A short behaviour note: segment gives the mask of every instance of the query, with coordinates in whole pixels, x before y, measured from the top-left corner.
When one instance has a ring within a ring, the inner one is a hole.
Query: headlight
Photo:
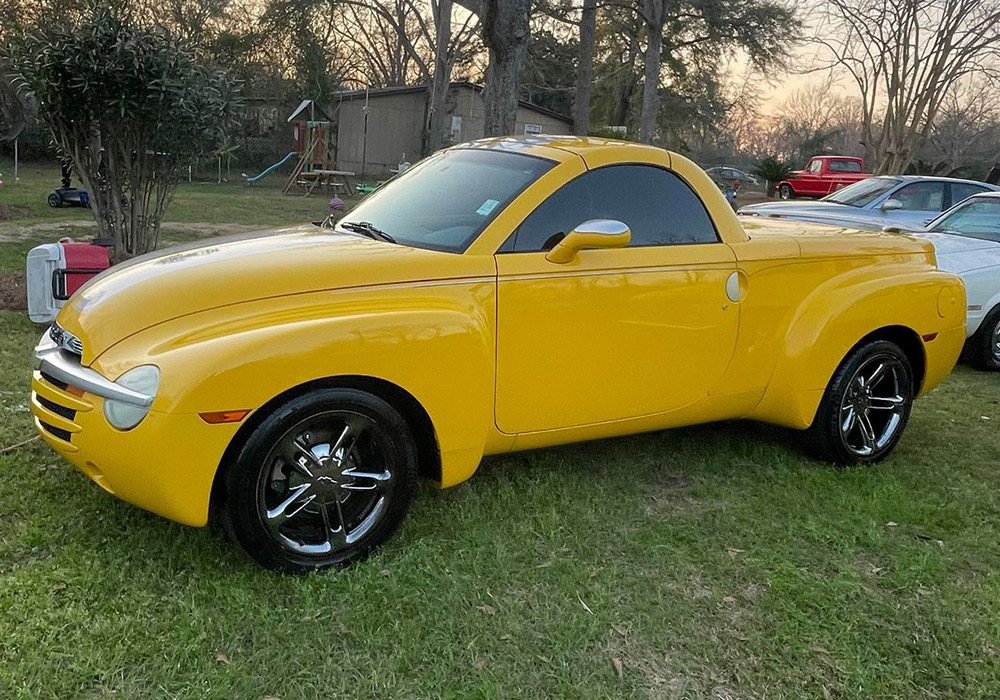
[[[104,400],[104,413],[106,418],[112,426],[121,430],[128,430],[133,428],[141,422],[150,410],[148,406],[144,407],[114,400]],[[126,372],[117,379],[116,383],[123,387],[151,397],[155,396],[160,378],[160,371],[155,365],[144,365],[132,369]]]

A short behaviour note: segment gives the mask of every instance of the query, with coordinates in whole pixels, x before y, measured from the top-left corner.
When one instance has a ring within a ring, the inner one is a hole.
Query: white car
[[[967,335],[966,358],[973,364],[983,369],[1000,370],[1000,191],[973,195],[930,222],[925,228],[905,233],[930,240],[935,248],[939,268],[959,275],[965,283],[967,299]],[[887,230],[899,230],[888,226]]]

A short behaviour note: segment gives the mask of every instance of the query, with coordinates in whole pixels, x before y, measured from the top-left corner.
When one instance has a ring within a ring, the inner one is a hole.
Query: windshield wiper
[[[379,229],[369,222],[365,221],[359,222],[341,222],[340,226],[348,231],[362,234],[376,240],[380,240],[394,244],[397,243],[396,239],[389,234]]]

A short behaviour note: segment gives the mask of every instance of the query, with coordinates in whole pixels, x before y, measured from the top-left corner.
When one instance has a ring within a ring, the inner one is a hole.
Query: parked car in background
[[[534,136],[484,140],[439,151],[385,184],[330,228],[307,226],[212,240],[151,254],[111,269],[74,294],[36,348],[31,400],[36,429],[48,445],[115,496],[187,525],[205,525],[211,512],[256,562],[288,572],[343,565],[363,557],[390,537],[404,518],[421,476],[446,487],[470,478],[486,455],[742,417],[808,431],[808,446],[835,464],[870,463],[889,455],[903,434],[915,398],[935,388],[951,371],[965,340],[965,293],[960,279],[936,269],[930,243],[886,232],[844,234],[833,228],[759,218],[741,224],[717,187],[691,160],[651,146],[603,140]]]
[[[754,185],[759,185],[759,180],[754,174],[729,166],[718,166],[705,169],[705,171],[714,181],[731,186],[735,183],[748,183]]]
[[[968,337],[965,358],[978,368],[996,371],[1000,370],[1000,191],[975,195],[954,206],[918,232],[908,232],[928,240],[934,245],[939,268],[959,274],[966,286],[967,302],[966,332]]]
[[[952,206],[971,196],[990,191],[999,191],[1000,187],[976,181],[948,178],[920,176],[877,176],[857,182],[829,195],[818,201],[784,202],[772,202],[747,205],[739,208],[739,214],[784,218],[858,228],[877,229],[887,225],[899,225],[911,228],[921,228]]]
[[[803,170],[793,172],[788,178],[776,184],[776,188],[781,199],[787,200],[799,197],[807,197],[816,198],[823,197],[846,186],[871,177],[870,173],[865,173],[863,159],[854,157],[825,155],[812,157]]]

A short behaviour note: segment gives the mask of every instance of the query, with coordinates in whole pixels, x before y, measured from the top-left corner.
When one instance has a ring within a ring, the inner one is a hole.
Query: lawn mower
[[[57,208],[67,205],[73,206],[90,207],[89,195],[87,191],[73,187],[71,182],[72,166],[66,162],[61,165],[62,177],[61,186],[50,193],[47,200],[50,207]]]

